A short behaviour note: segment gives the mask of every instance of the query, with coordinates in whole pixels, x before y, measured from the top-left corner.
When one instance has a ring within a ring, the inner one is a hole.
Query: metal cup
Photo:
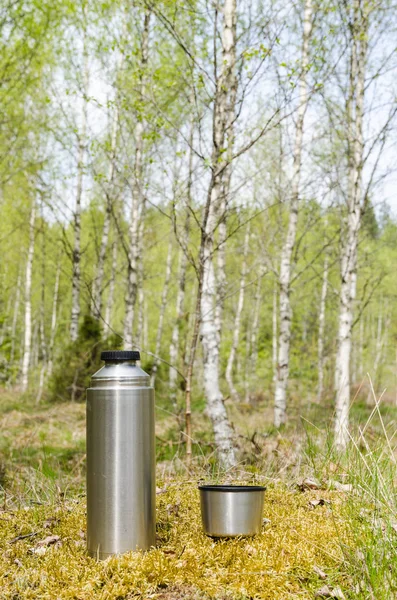
[[[201,513],[204,532],[211,537],[223,537],[250,536],[260,533],[262,526],[262,521],[265,487],[259,486],[229,485],[199,485],[201,505]]]

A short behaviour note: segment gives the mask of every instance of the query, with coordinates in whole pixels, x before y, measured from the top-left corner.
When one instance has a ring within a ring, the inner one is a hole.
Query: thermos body
[[[149,376],[132,361],[107,360],[105,366],[93,376],[90,387],[87,391],[87,545],[89,554],[102,560],[110,555],[136,550],[146,550],[155,544],[155,468],[154,391],[149,384]],[[126,352],[103,353],[102,357],[111,356],[132,355]]]

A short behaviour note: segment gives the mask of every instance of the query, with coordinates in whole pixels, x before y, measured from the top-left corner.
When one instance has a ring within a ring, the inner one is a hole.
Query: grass
[[[87,556],[85,550],[85,407],[81,404],[36,405],[5,391],[0,394],[0,449],[2,488],[0,499],[0,599],[99,599],[156,598],[165,600],[222,598],[231,600],[313,598],[320,589],[338,598],[382,600],[397,599],[397,484],[394,434],[396,427],[396,412],[392,406],[358,404],[352,411],[354,421],[365,423],[361,430],[354,426],[350,451],[343,457],[334,454],[330,437],[309,420],[293,423],[281,434],[265,427],[269,416],[267,406],[229,406],[236,430],[242,462],[234,473],[222,474],[217,469],[207,422],[203,414],[195,417],[195,435],[205,444],[195,444],[196,456],[193,467],[188,471],[183,460],[183,447],[174,416],[159,407],[157,420],[158,456],[157,547],[145,553],[131,553],[99,563]],[[216,541],[204,536],[201,526],[197,482],[204,479],[266,483],[267,488],[264,515],[267,520],[261,534],[252,538]],[[316,490],[299,485],[307,477],[317,480]]]

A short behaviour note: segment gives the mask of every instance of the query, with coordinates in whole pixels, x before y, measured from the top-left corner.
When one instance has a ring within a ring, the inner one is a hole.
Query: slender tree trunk
[[[127,291],[125,301],[124,346],[127,350],[133,348],[133,332],[134,314],[138,285],[138,261],[143,259],[139,255],[139,225],[143,202],[143,153],[144,131],[144,120],[142,115],[137,115],[137,120],[135,128],[135,157],[132,190],[132,202],[129,229],[129,247],[128,258]],[[143,29],[141,41],[140,74],[140,89],[139,94],[142,105],[145,106],[146,73],[148,60],[150,12],[145,10]]]
[[[348,143],[349,151],[348,158],[349,176],[347,225],[342,247],[341,266],[341,281],[338,338],[338,347],[335,367],[336,371],[335,380],[337,384],[335,419],[335,447],[342,451],[347,445],[349,437],[348,431],[350,396],[350,372],[351,342],[354,300],[356,293],[358,237],[361,219],[361,198],[363,155],[363,108],[365,89],[365,70],[367,47],[368,18],[362,0],[354,0],[352,32],[352,46],[350,70],[350,90],[347,105],[348,127]]]
[[[278,352],[277,354],[278,336],[278,324],[277,320],[278,306],[278,287],[276,281],[274,285],[273,296],[273,301],[272,324],[272,358],[273,378],[273,382],[274,390],[276,385],[277,379],[277,360]]]
[[[17,282],[16,292],[13,317],[11,332],[11,339],[10,360],[10,364],[13,365],[14,361],[15,354],[16,336],[17,324],[18,320],[20,303],[21,289],[21,270],[19,269],[18,277]]]
[[[154,387],[159,364],[159,360],[157,357],[159,356],[161,349],[161,343],[165,311],[167,303],[169,285],[171,276],[172,258],[172,249],[173,245],[172,243],[173,237],[171,231],[168,248],[167,258],[166,263],[165,278],[162,292],[160,309],[155,348],[155,356],[151,376],[151,386]]]
[[[328,272],[329,258],[327,253],[324,260],[323,277],[320,301],[319,317],[318,340],[318,379],[317,398],[320,402],[323,394],[324,384],[324,343],[325,321],[325,314],[328,283]]]
[[[32,277],[35,237],[35,228],[36,206],[35,200],[33,199],[30,217],[29,230],[29,243],[25,275],[25,321],[24,346],[21,375],[21,391],[25,393],[28,387],[29,373],[29,369],[31,353],[32,327],[31,300]]]
[[[290,289],[292,262],[292,255],[295,244],[298,220],[299,204],[299,189],[301,173],[301,163],[303,140],[304,119],[308,104],[307,75],[309,60],[309,45],[312,29],[312,0],[305,0],[301,65],[302,72],[300,81],[299,96],[299,103],[295,136],[293,159],[293,172],[289,219],[286,239],[282,250],[279,279],[280,296],[279,307],[279,333],[277,377],[275,390],[274,425],[279,428],[286,420],[287,388],[289,373],[289,366],[292,312],[290,300]]]
[[[144,331],[145,311],[144,281],[144,275],[143,260],[139,259],[137,267],[137,285],[138,289],[137,293],[138,303],[138,316],[136,334],[136,338],[141,346],[145,347],[142,341],[143,331]],[[141,211],[140,220],[138,231],[138,256],[142,256],[145,219],[146,202],[144,197]]]
[[[43,227],[42,230],[42,253],[41,257],[42,263],[41,299],[40,307],[39,322],[40,353],[39,353],[41,360],[41,365],[39,382],[39,386],[36,398],[36,405],[40,402],[43,392],[46,370],[47,368],[48,352],[45,331],[45,289],[46,275],[45,271],[46,255],[45,232]],[[42,223],[43,225],[43,218]]]
[[[112,247],[112,256],[111,275],[107,300],[105,313],[104,334],[105,338],[109,336],[112,330],[112,313],[114,298],[115,285],[117,270],[117,241],[118,240],[114,239]]]
[[[92,313],[95,318],[99,319],[102,312],[102,290],[104,274],[105,261],[108,244],[111,220],[113,199],[113,182],[115,170],[116,151],[119,118],[118,101],[116,97],[114,112],[112,119],[111,138],[110,157],[109,168],[107,176],[106,193],[106,207],[102,232],[102,235],[95,278],[93,282],[92,297]],[[119,63],[116,71],[118,71],[121,65]]]
[[[228,468],[236,464],[236,459],[233,441],[233,432],[227,416],[219,381],[219,338],[215,316],[215,311],[217,296],[217,285],[215,277],[213,260],[214,244],[214,235],[217,224],[217,217],[222,195],[223,173],[228,163],[222,155],[227,133],[227,125],[230,121],[230,112],[235,109],[230,104],[228,92],[232,87],[234,79],[235,61],[236,26],[236,0],[226,0],[223,7],[222,58],[222,70],[218,79],[214,107],[212,174],[208,195],[209,197],[208,217],[204,234],[202,258],[203,274],[201,301],[201,339],[203,348],[204,370],[204,388],[207,401],[207,413],[211,420],[219,458],[223,467]]]
[[[85,160],[87,137],[87,119],[88,103],[86,98],[88,94],[88,81],[89,77],[88,68],[88,55],[86,37],[87,35],[85,23],[84,38],[84,45],[83,52],[84,56],[83,77],[83,91],[84,95],[82,103],[81,128],[78,137],[78,153],[77,178],[76,201],[74,215],[74,244],[72,256],[72,303],[70,329],[70,338],[72,342],[77,340],[79,329],[80,305],[81,271],[81,206],[83,191]]]
[[[178,287],[176,303],[176,316],[172,331],[170,349],[170,366],[169,378],[170,398],[173,406],[176,408],[177,402],[177,370],[171,366],[177,366],[178,358],[180,351],[180,337],[182,325],[184,317],[185,289],[186,283],[187,257],[184,250],[187,246],[189,241],[190,227],[190,213],[193,176],[193,154],[194,132],[194,121],[193,117],[190,126],[189,147],[189,154],[188,177],[186,195],[186,213],[184,225],[182,232],[182,242],[183,246],[179,252],[178,279]]]
[[[234,324],[232,344],[226,369],[226,380],[229,386],[231,396],[234,401],[239,401],[240,399],[239,395],[234,385],[232,374],[235,359],[239,341],[240,333],[241,316],[243,311],[245,290],[245,282],[247,271],[247,257],[249,249],[250,231],[250,220],[246,227],[243,251],[243,260],[241,270],[241,274],[239,290],[239,294],[235,318]]]
[[[53,297],[52,307],[51,324],[51,328],[49,348],[48,357],[47,378],[51,377],[53,371],[54,357],[54,352],[55,338],[57,327],[58,303],[61,263],[59,259],[57,266],[54,288]]]

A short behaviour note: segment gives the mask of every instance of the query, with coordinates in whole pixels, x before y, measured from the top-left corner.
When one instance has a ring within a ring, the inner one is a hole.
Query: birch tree
[[[85,3],[83,7],[83,66],[82,95],[81,124],[80,129],[77,135],[78,148],[77,169],[77,179],[75,207],[73,217],[73,225],[74,241],[72,253],[72,301],[70,327],[70,338],[72,342],[77,340],[79,328],[80,306],[81,270],[81,207],[83,191],[87,136],[88,85],[89,81],[88,53],[87,42],[87,4]]]
[[[34,254],[35,236],[36,203],[33,199],[30,215],[29,226],[29,242],[26,265],[25,276],[25,310],[24,323],[25,327],[24,332],[24,346],[21,371],[21,391],[26,392],[28,387],[29,375],[29,369],[31,354],[32,330],[32,309],[31,300],[32,278],[33,260]]]
[[[324,343],[325,321],[326,297],[327,299],[328,280],[329,256],[327,252],[324,260],[322,284],[320,299],[318,331],[318,377],[317,398],[319,402],[322,398],[324,386]]]
[[[346,105],[347,127],[348,167],[347,215],[340,264],[340,300],[338,324],[338,345],[335,366],[336,401],[335,424],[335,446],[341,450],[346,447],[349,437],[348,429],[350,396],[350,372],[351,342],[353,319],[353,307],[356,294],[358,238],[362,213],[362,204],[363,132],[363,124],[366,62],[367,57],[368,11],[367,3],[362,0],[353,0],[350,31],[351,38],[349,76],[349,88]]]
[[[215,316],[215,310],[217,290],[213,260],[214,235],[217,224],[217,216],[220,206],[224,170],[226,166],[224,154],[224,149],[227,142],[227,127],[234,115],[234,107],[230,102],[230,91],[234,84],[236,29],[236,0],[225,0],[223,7],[222,51],[222,62],[221,71],[216,83],[216,89],[214,103],[213,128],[212,174],[208,194],[209,200],[208,213],[203,242],[203,283],[201,299],[201,339],[203,348],[204,370],[204,387],[207,400],[207,412],[212,422],[216,444],[221,462],[226,467],[232,467],[236,462],[233,440],[233,433],[227,415],[223,400],[219,379],[219,338]]]
[[[141,113],[145,104],[145,94],[147,82],[147,68],[149,48],[149,36],[150,12],[145,10],[143,22],[143,28],[140,43],[140,64],[138,89],[140,108],[137,115],[134,135],[135,139],[135,151],[132,184],[132,198],[129,228],[129,241],[127,279],[127,286],[125,302],[124,335],[124,347],[130,350],[133,346],[133,331],[134,311],[136,302],[138,283],[139,237],[139,226],[143,202],[143,154],[144,132],[144,118]]]
[[[274,412],[274,427],[279,427],[285,423],[286,419],[287,393],[290,353],[292,312],[290,298],[290,289],[293,253],[297,232],[299,208],[299,190],[300,186],[304,123],[305,116],[309,100],[307,77],[309,66],[309,46],[312,30],[313,13],[312,8],[312,0],[305,0],[304,9],[301,66],[301,72],[299,88],[299,98],[293,155],[293,172],[291,186],[291,193],[288,224],[286,236],[281,254],[279,278],[279,330],[277,375],[275,389]]]
[[[226,368],[226,380],[229,386],[231,396],[234,401],[239,401],[240,399],[238,392],[233,383],[232,372],[238,346],[240,334],[241,315],[243,310],[246,280],[247,270],[247,257],[249,249],[250,233],[250,222],[249,220],[246,230],[244,240],[242,265],[238,299],[234,323],[232,344]]]
[[[161,348],[161,344],[165,312],[167,304],[169,286],[171,275],[173,240],[172,230],[169,239],[166,263],[164,284],[162,290],[159,319],[157,329],[155,348],[155,355],[151,375],[151,384],[154,388],[159,362],[159,356]]]

